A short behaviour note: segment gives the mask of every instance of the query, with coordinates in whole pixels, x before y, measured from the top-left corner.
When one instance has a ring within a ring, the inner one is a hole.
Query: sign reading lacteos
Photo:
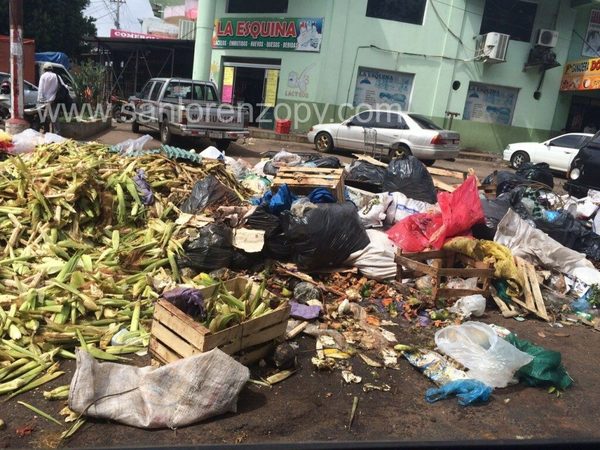
[[[572,91],[593,90],[600,89],[600,58],[573,61],[566,63],[560,89],[562,91]]]
[[[218,49],[239,49],[320,52],[323,28],[323,18],[222,18],[216,20],[213,34],[212,47]]]

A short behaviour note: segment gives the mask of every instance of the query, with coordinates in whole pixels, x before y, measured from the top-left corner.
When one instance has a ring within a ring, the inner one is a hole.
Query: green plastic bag
[[[561,353],[537,346],[526,340],[519,339],[516,335],[511,333],[505,339],[510,343],[520,350],[534,357],[532,361],[518,370],[517,375],[520,380],[531,386],[553,386],[559,389],[563,390],[572,385],[573,380],[568,374],[561,362]]]

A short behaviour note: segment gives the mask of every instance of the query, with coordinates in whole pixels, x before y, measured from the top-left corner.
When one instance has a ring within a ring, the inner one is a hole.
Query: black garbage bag
[[[495,171],[489,175],[482,181],[482,185],[491,185],[496,184],[496,195],[498,196],[509,192],[524,182],[525,180],[521,177],[511,172],[507,171]]]
[[[540,217],[533,220],[538,228],[546,233],[552,238],[567,247],[584,254],[593,260],[600,260],[600,236],[595,233],[585,225],[585,222],[577,219],[569,213],[565,211],[547,211]]]
[[[186,242],[183,247],[185,253],[177,258],[177,263],[180,268],[189,268],[199,271],[206,272],[226,267],[230,267],[232,260],[234,250],[232,244],[232,229],[223,224],[213,223],[207,225],[199,230],[199,236],[193,240]]]
[[[316,208],[307,210],[302,218],[287,212],[282,215],[282,224],[284,232],[292,247],[294,259],[301,269],[314,269],[341,265],[353,253],[366,247],[371,242],[359,218],[356,207],[350,201],[342,204],[319,204]]]
[[[414,156],[410,155],[409,156],[393,159],[389,164],[386,172],[384,176],[383,187],[384,191],[395,192],[400,192],[406,195],[408,198],[434,204],[437,202],[436,190],[432,178],[425,165]]]
[[[499,223],[506,214],[511,206],[509,194],[503,194],[495,199],[481,199],[482,208],[485,216],[485,223],[481,224],[477,224],[472,227],[473,236],[478,239],[493,240]]]
[[[281,261],[290,261],[292,253],[290,244],[283,231],[280,218],[278,216],[271,214],[263,207],[258,207],[252,215],[246,221],[246,227],[252,229],[265,230],[265,244],[263,252],[264,256]]]
[[[533,181],[541,183],[551,188],[555,187],[554,186],[554,178],[547,163],[540,163],[536,164],[530,163],[525,163],[516,171],[516,175],[524,179],[529,181]]]
[[[189,198],[183,204],[181,209],[184,213],[195,214],[202,212],[205,208],[214,204],[225,205],[230,205],[239,204],[239,199],[233,191],[221,183],[213,175],[209,175],[196,183]]]
[[[264,256],[263,252],[249,253],[245,251],[240,249],[234,248],[233,251],[231,264],[231,268],[235,270],[251,270],[264,263]]]
[[[278,171],[278,168],[274,166],[272,162],[270,161],[269,161],[264,165],[263,169],[263,173],[266,175],[276,176]]]
[[[372,184],[375,185],[383,185],[386,168],[364,161],[357,160],[352,163],[348,169],[348,173],[346,177],[346,181],[352,181]]]
[[[283,230],[280,228],[278,232],[273,234],[268,237],[265,236],[265,243],[264,252],[267,257],[284,262],[293,260],[293,250],[291,244]]]
[[[279,217],[270,213],[263,207],[259,207],[247,218],[245,227],[251,229],[261,230],[265,231],[265,238],[282,231],[281,230],[281,225]]]
[[[310,160],[303,164],[305,166],[320,168],[329,168],[334,169],[341,168],[342,164],[338,158],[334,156],[329,156],[327,157],[323,157],[316,159]]]

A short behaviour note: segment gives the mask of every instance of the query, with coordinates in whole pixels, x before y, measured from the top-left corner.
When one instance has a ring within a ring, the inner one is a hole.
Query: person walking
[[[39,80],[38,93],[38,104],[44,105],[50,116],[53,133],[60,134],[60,124],[59,120],[60,114],[59,108],[64,102],[65,92],[68,97],[68,89],[60,77],[53,72],[53,66],[49,63],[45,63],[42,67],[43,73]]]

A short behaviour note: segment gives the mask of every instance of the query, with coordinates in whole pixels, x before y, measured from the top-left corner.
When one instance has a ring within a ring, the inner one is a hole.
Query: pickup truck
[[[218,103],[217,89],[214,83],[189,79],[171,78],[152,78],[144,86],[139,94],[130,98],[132,110],[131,115],[132,131],[138,133],[141,126],[159,131],[161,143],[168,145],[174,135],[188,137],[200,137],[212,139],[220,150],[225,150],[231,142],[249,135],[247,124],[248,120],[246,111],[241,108]]]

